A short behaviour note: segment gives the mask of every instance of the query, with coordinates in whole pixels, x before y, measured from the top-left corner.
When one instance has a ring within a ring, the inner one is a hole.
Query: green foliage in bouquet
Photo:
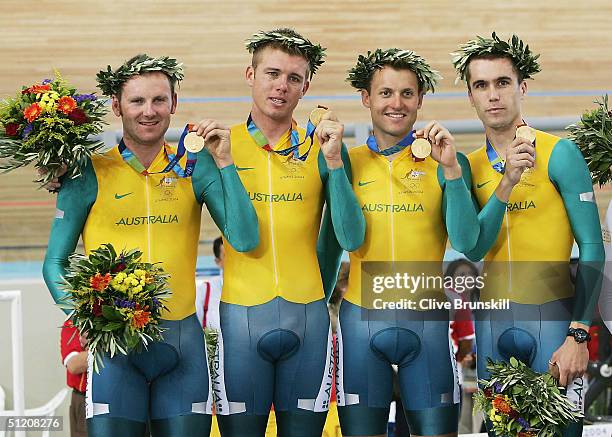
[[[118,256],[112,244],[105,244],[88,255],[74,254],[70,257],[64,280],[67,294],[61,306],[73,311],[72,316],[75,327],[89,338],[89,348],[94,354],[94,368],[97,372],[102,362],[102,355],[107,354],[112,357],[119,352],[126,355],[132,351],[139,351],[150,342],[162,340],[162,330],[159,325],[162,311],[167,310],[165,303],[171,294],[167,286],[168,275],[156,264],[141,262],[142,252],[137,250],[123,251]]]
[[[103,101],[98,99],[94,94],[78,94],[76,89],[72,87],[56,72],[55,79],[47,79],[30,87],[25,87],[14,97],[0,103],[0,169],[8,171],[33,163],[38,167],[44,169],[45,173],[38,182],[44,184],[53,178],[59,169],[66,165],[68,177],[74,178],[79,176],[89,157],[103,146],[102,142],[92,140],[90,136],[100,134],[105,123],[103,119],[107,112]]]
[[[522,437],[533,436],[552,437],[561,435],[561,429],[570,423],[579,420],[582,416],[572,403],[561,393],[554,378],[548,373],[540,374],[532,370],[523,363],[512,357],[509,363],[503,361],[495,362],[488,358],[487,368],[491,376],[489,380],[478,380],[481,387],[474,396],[475,410],[481,410],[493,426],[493,429],[498,436],[517,436]]]
[[[583,113],[579,122],[567,127],[569,133],[568,137],[578,145],[585,159],[592,176],[593,183],[598,183],[601,187],[612,180],[612,112],[609,108],[608,103],[608,96],[604,95],[601,100],[594,100],[598,107],[593,110],[588,110]]]

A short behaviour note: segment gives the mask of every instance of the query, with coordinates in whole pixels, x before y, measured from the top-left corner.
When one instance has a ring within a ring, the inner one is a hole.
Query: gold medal
[[[329,112],[329,109],[323,106],[319,105],[310,113],[309,118],[310,122],[316,127],[320,122],[322,118],[325,113]]]
[[[523,125],[516,128],[516,137],[524,138],[533,144],[536,138],[535,129],[531,128],[532,127],[525,125]]]
[[[189,132],[184,139],[184,144],[185,148],[188,152],[195,153],[201,151],[204,147],[204,139],[196,134],[196,132]]]
[[[413,141],[411,146],[411,150],[414,157],[420,159],[424,159],[430,155],[432,150],[431,145],[429,141],[423,138],[418,138]]]

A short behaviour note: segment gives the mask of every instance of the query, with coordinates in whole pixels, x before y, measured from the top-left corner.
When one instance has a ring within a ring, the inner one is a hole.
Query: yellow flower
[[[144,270],[140,269],[136,269],[134,272],[134,274],[138,277],[142,277],[144,276],[146,272]]]
[[[142,291],[143,287],[139,285],[137,286],[132,289],[134,293],[140,293]]]

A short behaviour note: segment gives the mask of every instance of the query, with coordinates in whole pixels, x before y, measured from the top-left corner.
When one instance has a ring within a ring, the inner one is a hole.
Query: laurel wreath
[[[472,57],[476,57],[488,55],[494,55],[507,56],[512,60],[523,79],[528,79],[542,70],[538,62],[539,54],[534,54],[528,46],[517,35],[513,35],[508,41],[501,40],[494,31],[490,38],[478,36],[474,39],[460,45],[459,50],[450,54],[452,58],[452,62],[458,74],[455,83],[461,80],[467,80],[467,70],[469,62]]]
[[[259,31],[246,40],[245,45],[249,52],[253,53],[260,48],[270,44],[279,44],[288,49],[296,52],[308,60],[311,73],[311,77],[315,74],[317,70],[324,62],[326,48],[318,44],[314,44],[309,40],[300,35],[292,29],[286,28],[283,28],[270,31]]]
[[[417,78],[420,88],[423,93],[430,91],[434,92],[434,88],[438,81],[442,78],[438,71],[432,69],[424,59],[411,50],[403,50],[395,48],[385,49],[377,49],[373,52],[368,51],[366,55],[359,55],[356,65],[348,71],[348,76],[346,80],[355,88],[360,90],[369,88],[374,73],[387,65],[395,68],[408,69],[414,72]]]
[[[170,79],[174,83],[180,82],[184,77],[183,64],[178,62],[176,59],[165,56],[154,58],[146,54],[140,54],[127,61],[113,72],[111,65],[108,65],[106,70],[101,70],[97,75],[98,88],[102,90],[103,94],[109,96],[117,95],[120,91],[123,84],[133,76],[149,72],[164,72]]]

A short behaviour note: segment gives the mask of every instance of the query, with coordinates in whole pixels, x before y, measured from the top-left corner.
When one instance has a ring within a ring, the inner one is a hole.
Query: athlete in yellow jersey
[[[211,376],[221,432],[225,436],[264,436],[270,408],[274,404],[279,436],[321,436],[331,393],[333,356],[329,319],[316,252],[316,245],[323,207],[333,217],[335,234],[343,247],[353,250],[361,246],[365,224],[350,185],[346,151],[341,145],[343,127],[328,113],[317,129],[316,137],[304,141],[305,133],[292,119],[293,110],[308,88],[313,72],[323,63],[323,50],[289,28],[254,34],[246,46],[253,53],[252,64],[247,68],[246,79],[252,90],[253,104],[247,121],[230,129],[236,168],[256,210],[259,222],[260,242],[255,250],[243,254],[227,247],[220,312],[221,329],[217,356]]]
[[[398,261],[413,261],[418,270],[412,273],[441,277],[447,234],[457,250],[469,250],[475,245],[479,230],[476,212],[469,193],[469,172],[464,173],[461,167],[467,167],[467,158],[456,152],[452,135],[437,122],[431,122],[421,131],[412,130],[425,93],[433,88],[439,76],[423,59],[410,50],[378,49],[359,58],[348,79],[361,93],[363,105],[370,109],[374,131],[365,144],[349,150],[354,188],[366,220],[366,238],[361,248],[350,253],[351,267],[347,292],[341,304],[337,332],[338,342],[337,396],[342,434],[346,436],[385,435],[392,392],[392,363],[398,366],[401,395],[412,435],[456,435],[458,427],[459,390],[454,357],[449,341],[448,315],[419,310],[420,298],[412,299],[409,292],[399,295],[416,304],[416,308],[381,310],[384,299],[374,298],[372,289],[367,290],[366,276],[372,276],[373,261],[384,262],[389,274],[400,270]],[[323,269],[327,286],[332,286],[339,253],[338,247],[323,231],[319,250],[328,262]],[[414,146],[415,136],[427,138],[431,144],[431,156],[422,156]],[[323,230],[328,229],[329,223],[324,223]]]
[[[479,378],[487,378],[486,358],[507,360],[513,355],[541,373],[550,367],[560,374],[560,384],[567,387],[567,393],[579,409],[583,407],[583,375],[588,361],[587,332],[601,286],[601,269],[604,256],[599,220],[590,176],[583,157],[574,143],[540,131],[516,128],[524,124],[520,103],[528,90],[526,80],[540,70],[537,60],[526,45],[515,36],[506,43],[494,33],[491,38],[478,38],[462,45],[452,59],[461,79],[466,81],[470,100],[485,128],[486,144],[469,155],[472,174],[472,188],[480,206],[481,229],[477,246],[466,254],[475,261],[485,257],[486,282],[480,299],[501,298],[510,299],[510,311],[489,310],[476,312],[476,332]],[[573,239],[579,246],[579,264],[575,288],[571,285],[568,267]],[[565,436],[581,436],[581,424],[576,423],[565,429]]]
[[[55,301],[62,298],[61,280],[69,256],[74,250],[82,233],[86,253],[104,244],[111,243],[118,249],[140,249],[146,262],[160,262],[170,277],[169,284],[172,295],[162,322],[164,340],[149,344],[146,352],[104,358],[104,366],[98,375],[90,366],[87,388],[87,412],[89,436],[142,436],[148,421],[155,436],[206,436],[210,427],[212,406],[202,330],[194,313],[195,287],[195,270],[202,204],[206,204],[215,222],[236,250],[246,251],[255,247],[258,241],[257,218],[232,162],[229,129],[210,119],[197,126],[197,131],[204,139],[206,148],[189,163],[183,158],[177,163],[173,159],[176,152],[165,143],[164,137],[177,104],[175,85],[183,77],[181,64],[170,58],[153,58],[139,54],[113,72],[101,72],[98,76],[100,88],[112,98],[112,110],[123,122],[123,139],[119,145],[102,155],[92,157],[80,178],[65,181],[58,197],[56,217],[52,225],[43,274]]]

